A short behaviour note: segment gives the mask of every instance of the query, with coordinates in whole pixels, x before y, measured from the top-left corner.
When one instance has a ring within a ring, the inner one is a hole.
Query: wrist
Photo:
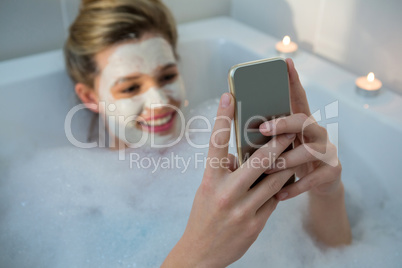
[[[164,268],[168,268],[172,267],[177,268],[185,268],[189,267],[193,268],[194,267],[198,268],[209,267],[206,263],[207,259],[202,256],[201,251],[198,250],[183,236],[177,243],[171,251],[165,260],[161,267]]]
[[[309,192],[309,211],[306,221],[306,227],[311,234],[320,241],[329,246],[337,246],[350,244],[352,239],[349,221],[347,216],[344,195],[344,187],[341,181],[336,189],[336,190],[330,193],[323,194],[321,193]]]

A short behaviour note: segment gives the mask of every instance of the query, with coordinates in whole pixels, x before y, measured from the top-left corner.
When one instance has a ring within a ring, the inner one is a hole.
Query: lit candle
[[[378,94],[382,86],[382,82],[378,79],[376,79],[374,74],[375,73],[371,72],[366,76],[368,77],[363,76],[356,79],[356,88],[358,92],[366,96],[373,96]]]
[[[285,36],[282,41],[277,43],[276,45],[276,49],[279,54],[285,56],[290,56],[296,52],[298,48],[298,45],[294,42],[292,42],[289,36]]]

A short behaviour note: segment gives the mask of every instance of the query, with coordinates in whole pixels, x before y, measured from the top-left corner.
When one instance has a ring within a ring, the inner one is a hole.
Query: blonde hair
[[[94,58],[97,53],[118,42],[133,38],[140,38],[146,32],[153,32],[161,34],[171,45],[176,55],[177,34],[176,25],[173,16],[165,5],[159,0],[83,0],[80,9],[78,16],[69,28],[69,35],[64,47],[64,54],[68,73],[75,83],[82,83],[93,88],[94,84],[94,78],[97,73],[97,66]]]

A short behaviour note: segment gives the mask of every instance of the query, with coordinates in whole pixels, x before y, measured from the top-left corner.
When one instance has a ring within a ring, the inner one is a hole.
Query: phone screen
[[[239,154],[240,165],[255,151],[264,144],[268,142],[271,138],[262,135],[259,131],[259,125],[263,122],[276,118],[286,116],[291,114],[289,93],[289,86],[287,66],[286,62],[281,58],[270,59],[242,64],[232,67],[229,76],[231,90],[236,100],[235,122],[237,146],[240,147]],[[287,150],[292,148],[291,145]]]

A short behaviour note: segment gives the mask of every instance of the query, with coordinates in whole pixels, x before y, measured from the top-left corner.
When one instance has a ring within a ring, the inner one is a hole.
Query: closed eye
[[[165,83],[169,82],[173,80],[177,77],[177,74],[175,73],[173,74],[164,75],[160,80],[161,83]]]
[[[140,86],[138,85],[133,85],[128,88],[121,91],[123,93],[132,93],[139,90],[140,88]]]

